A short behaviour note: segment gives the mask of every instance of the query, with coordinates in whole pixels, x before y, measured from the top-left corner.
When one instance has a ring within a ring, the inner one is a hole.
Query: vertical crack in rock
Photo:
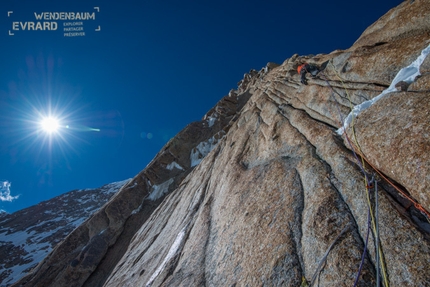
[[[299,171],[295,168],[297,181],[300,188],[300,200],[299,205],[300,207],[297,214],[295,215],[298,217],[298,221],[300,225],[300,227],[293,235],[295,242],[297,253],[299,257],[300,266],[302,271],[302,277],[306,277],[307,271],[306,271],[304,262],[303,257],[302,243],[303,235],[303,223],[304,201],[304,193],[302,181]]]
[[[295,110],[294,108],[285,106],[283,114],[296,129],[298,133],[300,133],[306,137],[306,142],[309,146],[310,157],[308,156],[305,161],[298,165],[297,169],[300,176],[304,192],[303,235],[302,246],[306,276],[309,282],[317,268],[318,262],[322,261],[322,256],[325,251],[334,238],[335,231],[339,230],[348,225],[354,224],[354,220],[346,204],[338,192],[332,185],[329,179],[329,166],[320,155],[316,146],[307,138],[308,134],[303,134],[304,129],[298,128],[295,124],[295,114],[307,115],[304,111]],[[332,272],[338,269],[339,259],[343,266],[347,266],[352,270],[358,267],[360,260],[360,252],[363,248],[362,241],[348,234],[341,244],[335,246],[333,251],[336,257],[327,256],[326,263],[324,270],[320,270],[320,282],[326,282],[324,285],[334,280],[337,282],[351,282],[346,285],[353,284],[354,280],[353,274],[342,274],[340,270],[334,273]],[[364,266],[362,276],[366,276],[367,281],[372,282],[373,270],[367,265]],[[322,125],[317,121],[313,121],[313,125]],[[325,271],[330,269],[329,274]],[[312,122],[312,117],[308,119]]]
[[[269,282],[265,285],[272,286],[298,286],[301,284],[302,278],[305,274],[305,267],[302,255],[302,214],[304,206],[303,198],[303,190],[300,181],[300,176],[297,170],[294,169],[292,176],[293,184],[294,188],[290,190],[291,194],[294,198],[291,206],[290,207],[293,213],[294,220],[288,222],[288,237],[290,238],[291,248],[291,253],[286,254],[277,261],[274,267]]]
[[[202,212],[202,216],[201,216],[205,221],[203,225],[203,226],[207,226],[207,231],[206,240],[204,241],[204,245],[203,250],[204,248],[202,264],[203,270],[201,278],[199,282],[198,281],[198,286],[206,286],[208,285],[207,278],[206,279],[207,273],[211,270],[207,270],[207,257],[209,245],[209,241],[211,237],[212,219],[211,213],[212,207],[211,207],[213,199],[212,196],[210,196],[204,206]]]
[[[303,132],[316,148],[318,152],[328,163],[332,168],[336,178],[343,184],[338,189],[347,204],[360,228],[361,238],[365,238],[367,227],[367,202],[362,185],[356,183],[363,182],[363,175],[356,171],[356,167],[352,167],[344,160],[349,157],[346,156],[343,150],[338,146],[332,131],[321,129],[310,129],[310,119],[303,112],[290,109],[289,114],[289,118],[293,125]],[[423,241],[423,236],[404,219],[394,212],[386,196],[380,196],[379,215],[380,213],[380,233],[381,243],[387,263],[392,260],[397,263],[391,265],[389,275],[390,281],[399,284],[398,275],[403,273],[402,278],[412,269],[418,264],[417,261],[423,260],[421,264],[428,260],[425,254],[428,254],[429,246],[427,242]],[[417,240],[407,240],[402,243],[405,252],[397,252],[395,246],[399,246],[402,236],[408,236],[400,234],[412,234]],[[407,253],[413,251],[411,250],[421,250],[423,256],[415,256],[412,260]],[[369,246],[369,251],[375,265],[375,254],[372,240]]]
[[[350,207],[346,201],[344,200],[342,192],[340,190],[341,184],[335,176],[331,167],[326,161],[322,161],[327,171],[327,177],[333,189],[337,193],[340,200],[341,200],[347,211],[351,221],[350,226],[350,231],[355,240],[359,245],[362,251],[364,249],[366,237],[362,237],[359,231],[358,225],[355,219],[352,215],[353,214]],[[375,266],[372,261],[371,255],[366,250],[366,255],[363,262],[363,267],[364,272],[362,271],[359,278],[358,285],[359,287],[364,282],[371,282],[376,276],[376,271]],[[369,237],[373,235],[375,234],[370,235],[371,230],[369,228]]]

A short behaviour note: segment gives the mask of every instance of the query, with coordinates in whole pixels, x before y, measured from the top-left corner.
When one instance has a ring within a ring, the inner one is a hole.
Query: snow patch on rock
[[[153,186],[153,190],[149,196],[147,198],[154,201],[160,198],[167,193],[168,193],[169,186],[174,182],[174,179],[172,178],[164,182],[159,185],[155,185]]]
[[[408,66],[401,69],[391,83],[389,87],[380,94],[374,98],[370,100],[364,102],[354,107],[347,117],[345,118],[343,126],[337,130],[338,135],[342,135],[347,127],[352,122],[353,118],[357,117],[359,113],[368,108],[386,95],[392,92],[397,92],[396,84],[403,81],[409,84],[415,81],[417,76],[421,75],[419,70],[421,65],[427,56],[430,52],[430,45],[423,50],[418,58]]]
[[[53,248],[49,242],[45,242],[45,239],[63,228],[60,226],[53,230],[50,230],[46,232],[37,232],[34,230],[29,230],[33,227],[23,231],[16,231],[10,234],[4,233],[0,233],[0,240],[1,244],[12,244],[20,247],[23,253],[23,260],[25,263],[8,267],[4,265],[0,265],[0,270],[7,269],[8,275],[4,280],[3,283],[10,284],[16,281],[26,274],[25,270],[33,267],[45,257]]]
[[[208,121],[208,126],[211,127],[213,126],[217,118],[215,117],[217,116],[210,116],[207,121]]]
[[[185,234],[185,227],[184,227],[177,236],[174,242],[170,248],[167,255],[164,259],[160,266],[157,268],[150,278],[146,285],[146,287],[150,287],[156,278],[165,268],[165,267],[170,260],[176,255],[183,241]]]
[[[8,255],[11,259],[3,258],[0,261],[0,274],[1,286],[6,286],[15,282],[28,272],[28,270],[34,267],[48,255],[59,241],[64,238],[74,229],[80,225],[99,209],[101,205],[124,185],[130,181],[130,179],[120,181],[108,184],[96,189],[82,189],[69,192],[59,196],[49,201],[42,202],[40,208],[42,208],[40,220],[22,230],[16,229],[4,223],[4,219],[11,220],[6,214],[0,225],[0,246],[9,248],[13,251]]]
[[[210,139],[204,142],[199,143],[194,149],[193,148],[190,155],[191,163],[191,167],[193,167],[199,164],[202,160],[205,157],[215,148],[219,141],[219,139],[214,138],[216,137],[211,137]]]
[[[184,170],[184,168],[174,161],[165,167],[169,170],[173,170],[175,168],[180,170]]]
[[[100,188],[104,193],[115,193],[124,185],[128,183],[131,179],[127,179],[121,181],[110,183],[105,185]],[[88,188],[84,189],[76,190],[76,192],[92,191],[93,190],[97,188]]]
[[[119,191],[121,187],[128,183],[131,179],[127,179],[125,180],[116,182],[108,184],[105,186],[106,188],[104,191],[104,192],[109,193],[115,193]]]

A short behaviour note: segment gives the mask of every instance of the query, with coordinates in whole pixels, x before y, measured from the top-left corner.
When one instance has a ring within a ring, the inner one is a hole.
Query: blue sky
[[[74,189],[99,187],[104,184],[133,177],[145,167],[166,142],[189,123],[198,120],[237,84],[250,69],[261,69],[269,61],[281,63],[295,53],[302,55],[323,53],[349,48],[365,29],[390,9],[400,4],[401,0],[359,1],[188,1],[94,1],[2,0],[0,7],[0,181],[11,181],[10,196],[20,196],[12,201],[0,200],[0,209],[13,212]],[[41,22],[56,22],[57,30],[22,30],[26,22],[37,22],[33,14],[43,12],[84,12],[95,13],[95,18],[74,26],[84,32],[86,36],[64,37],[64,27],[75,20],[41,20]],[[50,136],[39,130],[40,117],[49,113],[57,115],[61,120],[59,133]]]

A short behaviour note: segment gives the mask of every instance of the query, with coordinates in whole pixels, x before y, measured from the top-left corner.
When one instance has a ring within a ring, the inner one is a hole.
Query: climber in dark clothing
[[[298,73],[301,77],[301,83],[307,85],[306,74],[306,73],[310,73],[312,77],[313,78],[317,77],[316,76],[320,71],[318,67],[316,65],[312,64],[305,63],[303,64],[298,66],[297,71]]]

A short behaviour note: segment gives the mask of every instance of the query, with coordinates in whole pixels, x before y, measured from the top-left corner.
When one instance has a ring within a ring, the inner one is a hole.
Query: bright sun
[[[60,126],[58,121],[56,118],[52,117],[47,117],[41,120],[43,121],[40,122],[42,130],[43,129],[46,132],[50,134],[56,132]]]

